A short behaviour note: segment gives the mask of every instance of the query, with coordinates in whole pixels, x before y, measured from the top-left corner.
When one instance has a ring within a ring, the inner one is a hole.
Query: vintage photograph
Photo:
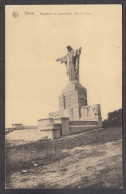
[[[6,178],[5,185],[6,189],[123,189],[122,166],[122,8],[121,4],[92,4],[84,5],[5,5],[5,91],[6,95],[5,100],[5,162],[6,160],[5,169]]]

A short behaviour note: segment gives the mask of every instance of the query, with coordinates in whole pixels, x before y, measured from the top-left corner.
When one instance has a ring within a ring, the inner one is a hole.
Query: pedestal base
[[[63,110],[65,109],[67,110],[72,108],[72,109],[82,106],[86,106],[87,104],[87,92],[86,88],[82,87],[80,83],[76,81],[72,82],[71,82],[67,85],[66,86],[62,91],[62,93],[59,97],[59,110]]]
[[[47,127],[49,127],[52,132],[52,136],[56,137],[54,138],[58,138],[60,133],[61,137],[63,135],[67,135],[81,132],[96,128],[98,128],[102,126],[101,109],[99,104],[87,106],[87,91],[79,82],[75,81],[74,82],[70,82],[62,91],[62,93],[59,97],[59,111],[49,113],[50,120],[42,121],[38,121],[40,122],[39,126],[41,129],[41,131],[46,129],[46,127],[42,124],[46,123],[47,125],[50,123],[48,122],[53,122],[52,124]],[[59,133],[58,131],[54,135],[55,129],[56,131],[56,125],[54,124],[61,124],[57,126],[58,128],[59,126]]]

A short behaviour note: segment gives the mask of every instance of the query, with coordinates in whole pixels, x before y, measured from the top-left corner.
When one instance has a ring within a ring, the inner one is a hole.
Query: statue
[[[67,55],[63,57],[56,60],[57,62],[60,61],[61,63],[65,63],[67,72],[67,74],[69,77],[69,81],[73,81],[75,80],[79,81],[79,57],[81,53],[82,48],[80,47],[79,49],[75,50],[74,51],[70,45],[68,46],[67,47],[67,51],[68,49]]]

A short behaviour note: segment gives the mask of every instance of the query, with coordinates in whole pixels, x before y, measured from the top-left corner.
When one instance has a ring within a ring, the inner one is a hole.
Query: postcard
[[[99,4],[73,5],[5,5],[5,91],[6,95],[5,100],[5,122],[6,170],[6,178],[5,185],[6,189],[112,189],[123,189],[122,170],[122,8],[121,4]]]

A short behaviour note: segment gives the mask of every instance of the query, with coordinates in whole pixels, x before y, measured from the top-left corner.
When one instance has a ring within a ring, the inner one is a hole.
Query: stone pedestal
[[[72,81],[63,88],[61,95],[59,97],[59,110],[55,112],[49,113],[49,114],[50,119],[42,122],[44,123],[40,123],[40,127],[41,126],[46,123],[47,124],[52,122],[53,123],[53,131],[55,128],[55,124],[60,124],[61,128],[55,134],[55,138],[59,138],[59,133],[60,131],[60,136],[68,135],[71,134],[78,133],[89,130],[98,128],[102,126],[102,124],[101,109],[100,104],[90,105],[87,104],[87,90],[77,81]],[[54,130],[52,133],[54,137]]]
[[[87,92],[86,88],[82,87],[80,83],[76,81],[72,82],[71,82],[67,85],[66,86],[62,91],[62,93],[59,97],[59,110],[61,110],[73,108],[75,107],[75,108],[79,106],[86,106],[87,104]]]
[[[64,117],[68,117],[70,121],[78,121],[76,120],[85,121],[97,121],[100,128],[102,124],[101,111],[101,109],[99,104],[91,105],[88,106],[87,101],[87,90],[77,81],[73,81],[68,84],[67,84],[65,88],[63,88],[62,93],[59,97],[59,111],[49,113],[49,117],[56,119],[59,118]]]
[[[80,117],[80,107],[85,106],[87,106],[87,92],[86,88],[85,88],[77,81],[73,81],[66,85],[66,87],[62,90],[62,94],[59,97],[59,111],[54,112],[50,113],[49,112],[49,117],[56,118],[54,119],[64,117],[69,117],[70,120],[78,120]]]
[[[81,106],[87,106],[87,92],[86,88],[82,87],[80,83],[78,81],[74,81],[72,82],[71,82],[67,85],[66,86],[62,91],[62,93],[59,97],[59,111],[65,111],[64,115],[69,117],[71,121],[72,120],[75,119],[79,119],[79,110]]]

